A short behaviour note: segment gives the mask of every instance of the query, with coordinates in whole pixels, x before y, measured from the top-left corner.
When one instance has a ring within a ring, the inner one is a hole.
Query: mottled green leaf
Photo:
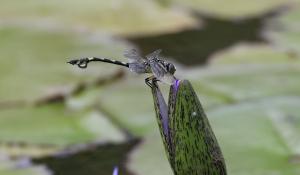
[[[171,162],[174,166],[174,172],[179,175],[190,174],[215,174],[217,175],[226,174],[226,169],[222,154],[214,134],[200,102],[189,81],[184,80],[179,82],[179,85],[176,84],[171,86],[169,102],[170,122],[170,128],[171,150],[173,158],[171,158]]]
[[[214,174],[218,175],[222,174],[226,174],[226,169],[222,154],[214,134],[211,128],[208,120],[204,112],[200,102],[189,81],[185,80],[178,80],[170,87],[169,104],[167,106],[161,93],[155,82],[153,86],[152,90],[157,118],[161,134],[165,147],[171,167],[176,175],[195,174]]]

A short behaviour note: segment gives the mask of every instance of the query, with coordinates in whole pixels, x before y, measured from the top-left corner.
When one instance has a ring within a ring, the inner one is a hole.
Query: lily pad
[[[51,174],[49,170],[44,166],[41,165],[37,166],[32,165],[30,161],[28,159],[20,160],[11,160],[8,158],[2,158],[1,156],[0,165],[0,175],[49,175]],[[24,167],[20,167],[21,161],[23,161],[23,164],[26,166]]]
[[[270,22],[268,30],[265,33],[269,40],[277,47],[288,52],[292,56],[298,57],[296,56],[300,54],[300,47],[299,49],[300,41],[300,4],[298,3],[293,5],[293,8],[292,8],[281,16],[280,17],[275,19]],[[298,59],[299,61],[299,56]]]
[[[300,85],[298,78],[300,75],[299,67],[300,67],[299,60],[291,58],[284,52],[278,51],[271,47],[266,45],[255,45],[251,46],[247,45],[240,45],[233,48],[215,55],[211,62],[212,65],[202,70],[186,70],[184,74],[185,77],[192,80],[196,89],[198,86],[205,87],[217,95],[225,97],[229,103],[238,102],[242,100],[251,100],[271,96],[277,96],[291,94],[296,95],[300,95],[299,89]],[[283,81],[285,85],[281,85]]]
[[[246,171],[250,174],[267,174],[271,172],[276,172],[280,174],[297,174],[300,172],[299,165],[294,164],[289,161],[293,154],[296,154],[291,147],[288,146],[288,142],[281,136],[281,132],[274,123],[273,119],[269,117],[270,111],[281,111],[288,114],[295,115],[295,117],[299,119],[299,111],[296,112],[286,111],[285,108],[293,108],[293,110],[299,110],[299,98],[285,98],[277,97],[279,98],[272,98],[259,101],[231,106],[225,106],[210,112],[208,114],[212,119],[212,123],[215,129],[216,134],[219,140],[224,152],[225,159],[227,159],[227,165],[229,170],[229,174],[245,174]],[[226,118],[226,122],[221,120]],[[285,138],[288,140],[293,138]]]
[[[279,6],[284,5],[290,2],[292,1],[281,0],[263,1],[255,0],[251,1],[243,0],[225,0],[221,1],[217,0],[187,0],[183,1],[177,0],[159,0],[162,2],[169,4],[175,3],[184,6],[210,14],[223,18],[237,18],[250,16],[259,15]]]
[[[63,93],[67,93],[70,88],[80,82],[91,80],[101,76],[105,77],[118,69],[117,67],[103,70],[104,65],[91,66],[88,70],[82,70],[65,63],[71,57],[76,57],[100,55],[110,57],[120,57],[125,47],[122,43],[109,39],[96,39],[96,36],[88,35],[78,35],[78,33],[68,33],[37,29],[29,29],[17,27],[0,27],[0,34],[1,39],[0,44],[0,52],[1,58],[0,63],[1,67],[0,72],[1,85],[0,90],[0,102],[24,100],[31,100],[52,94]],[[89,39],[93,36],[95,41]]]
[[[166,175],[172,175],[173,173],[166,155],[164,148],[163,142],[162,142],[158,127],[153,131],[153,132],[148,134],[145,136],[145,140],[130,154],[129,162],[127,165],[128,168],[136,174],[139,175],[145,174]]]
[[[1,151],[2,151],[10,155],[19,155],[40,156],[44,154],[52,153],[69,145],[83,143],[99,141],[104,142],[120,142],[124,140],[124,136],[118,128],[111,124],[109,120],[99,113],[90,111],[76,111],[68,110],[61,104],[54,104],[52,105],[48,105],[37,107],[28,107],[16,109],[6,109],[0,111],[0,139],[2,143]],[[16,146],[7,145],[5,148],[5,143],[11,143]]]
[[[66,0],[60,1],[56,0],[47,2],[43,2],[36,0],[30,0],[23,3],[18,3],[6,0],[2,0],[1,3],[0,12],[1,20],[8,23],[22,23],[25,25],[32,24],[56,27],[74,29],[85,30],[99,30],[103,32],[109,32],[121,34],[127,34],[148,33],[168,31],[175,31],[189,26],[193,26],[196,21],[186,13],[168,8],[162,7],[154,1],[144,0],[113,0],[108,2],[104,1],[91,0],[85,1],[76,1]]]
[[[142,135],[150,131],[153,131],[153,127],[156,123],[152,107],[152,102],[149,96],[151,95],[150,90],[145,86],[143,78],[137,78],[129,80],[128,79],[121,82],[112,86],[107,87],[102,90],[106,93],[102,93],[99,98],[98,103],[101,107],[101,108],[109,113],[112,118],[117,121],[123,126],[136,135]]]
[[[50,175],[50,173],[49,172],[45,172],[45,171],[42,166],[41,168],[39,167],[30,167],[32,168],[27,168],[15,170],[11,170],[7,169],[2,171],[0,169],[0,175]]]
[[[270,45],[262,44],[251,45],[247,44],[241,44],[226,50],[216,53],[210,60],[210,64],[217,65],[226,65],[239,64],[243,66],[247,66],[246,64],[284,64],[288,63],[295,64],[300,64],[300,57],[294,56],[292,56],[281,50],[276,49],[275,47],[271,47]]]

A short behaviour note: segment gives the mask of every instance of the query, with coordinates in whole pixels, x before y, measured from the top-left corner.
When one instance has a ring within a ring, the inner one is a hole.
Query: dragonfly
[[[88,63],[91,62],[104,62],[117,65],[122,66],[129,68],[130,71],[139,74],[152,74],[151,76],[146,78],[145,81],[148,86],[152,87],[152,85],[151,81],[160,81],[167,84],[172,85],[175,81],[176,79],[174,75],[176,68],[173,64],[162,59],[161,55],[160,54],[162,50],[160,49],[156,50],[149,54],[144,57],[139,54],[136,49],[133,49],[125,51],[123,55],[128,59],[128,62],[124,62],[116,60],[104,58],[94,57],[89,57],[78,59],[73,59],[67,62],[68,63],[73,65],[77,65],[80,68],[87,68]]]

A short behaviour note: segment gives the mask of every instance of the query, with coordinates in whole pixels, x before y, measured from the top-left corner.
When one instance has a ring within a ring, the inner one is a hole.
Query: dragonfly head
[[[167,71],[173,75],[175,73],[176,69],[176,67],[171,63],[167,63],[166,66]]]

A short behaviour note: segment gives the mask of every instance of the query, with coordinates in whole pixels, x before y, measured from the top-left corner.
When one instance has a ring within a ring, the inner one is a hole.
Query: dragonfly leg
[[[147,77],[145,80],[145,82],[150,88],[154,87],[152,86],[155,85],[158,80],[159,82],[158,78],[157,80],[155,76],[150,76],[151,77]]]
[[[152,84],[153,85],[151,81],[153,80],[151,80],[152,78],[153,77],[148,77],[145,79],[145,83],[151,88],[152,88]]]

